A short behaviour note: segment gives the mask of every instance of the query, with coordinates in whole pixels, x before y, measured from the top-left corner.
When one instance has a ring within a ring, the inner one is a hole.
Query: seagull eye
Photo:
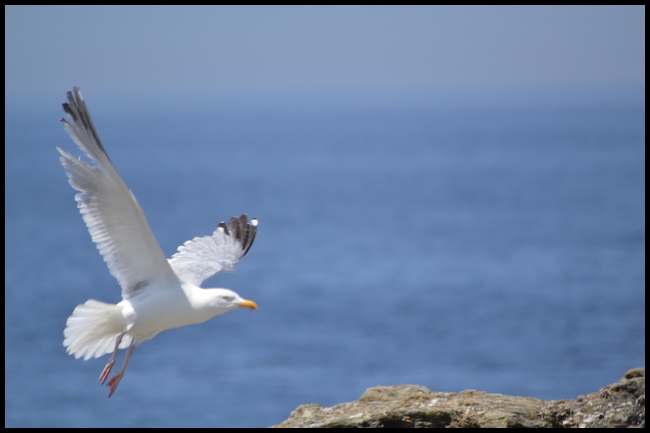
[[[226,295],[223,295],[222,298],[223,299],[226,301],[231,301],[235,298],[234,297]]]

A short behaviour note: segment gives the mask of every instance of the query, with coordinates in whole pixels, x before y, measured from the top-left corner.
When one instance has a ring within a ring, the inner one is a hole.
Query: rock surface
[[[315,404],[302,405],[292,412],[288,420],[272,427],[371,427],[387,428],[400,427],[614,427],[645,427],[645,366],[628,371],[619,382],[604,387],[597,392],[571,400],[544,401],[529,397],[518,397],[468,390],[457,393],[434,392],[424,387],[415,385],[370,387],[357,401],[342,403],[332,407],[325,407]]]

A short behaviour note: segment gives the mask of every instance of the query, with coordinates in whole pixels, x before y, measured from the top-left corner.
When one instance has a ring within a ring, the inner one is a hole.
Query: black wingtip
[[[239,217],[235,216],[231,217],[228,223],[222,222],[218,223],[218,228],[220,228],[224,231],[225,235],[233,237],[240,245],[245,255],[250,249],[254,241],[256,234],[258,223],[258,219],[254,218],[249,222],[247,214],[243,214]]]
[[[253,244],[256,234],[258,223],[257,218],[253,218],[249,224],[247,214],[242,214],[241,220],[245,221],[244,236],[242,244],[242,248],[244,251],[244,256],[249,251]]]
[[[93,137],[101,151],[102,151],[110,161],[110,159],[101,142],[95,128],[82,95],[80,89],[73,86],[73,90],[67,92],[67,98],[68,102],[63,103],[62,106],[65,113],[68,114],[74,123],[75,128],[83,129]],[[63,119],[64,122],[69,123]]]
[[[241,242],[242,238],[242,229],[239,218],[235,216],[233,216],[229,221],[229,226],[231,234],[231,236],[233,236],[236,241]]]

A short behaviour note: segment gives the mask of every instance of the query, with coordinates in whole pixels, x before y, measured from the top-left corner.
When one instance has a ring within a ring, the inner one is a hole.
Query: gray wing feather
[[[252,245],[257,231],[258,221],[255,217],[249,222],[246,213],[238,217],[232,217],[227,225],[222,221],[211,236],[197,237],[184,243],[173,256],[169,259],[169,263],[181,282],[188,282],[200,286],[207,278],[222,272],[234,272],[234,267],[248,251]]]

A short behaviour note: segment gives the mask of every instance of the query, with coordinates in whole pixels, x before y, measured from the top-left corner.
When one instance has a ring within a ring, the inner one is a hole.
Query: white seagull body
[[[62,105],[70,121],[61,120],[72,139],[97,166],[91,166],[57,147],[71,186],[79,192],[75,198],[91,236],[111,273],[121,285],[123,300],[115,305],[92,300],[76,307],[66,323],[63,343],[68,353],[86,360],[113,352],[99,379],[104,384],[114,364],[119,349],[128,348],[122,369],[108,382],[110,397],[115,391],[123,375],[135,347],[165,330],[205,322],[213,317],[240,307],[256,309],[256,304],[227,289],[201,289],[202,282],[215,274],[234,271],[234,265],[248,252],[255,238],[258,222],[255,218],[249,222],[246,215],[231,218],[228,225],[222,222],[211,236],[199,237],[186,241],[168,261],[156,240],[137,201],[120,177],[101,144],[80,91],[76,88],[67,93],[68,102]]]

